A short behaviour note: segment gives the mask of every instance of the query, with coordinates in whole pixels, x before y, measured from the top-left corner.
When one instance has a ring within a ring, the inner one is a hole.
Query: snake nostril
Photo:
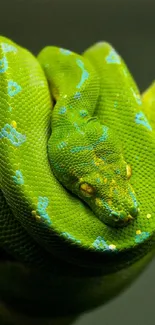
[[[139,209],[136,207],[131,207],[129,211],[130,215],[133,217],[137,217],[138,213],[139,213]]]

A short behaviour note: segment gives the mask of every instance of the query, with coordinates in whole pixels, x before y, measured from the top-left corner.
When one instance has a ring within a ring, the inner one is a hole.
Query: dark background
[[[142,92],[155,78],[155,0],[0,0],[0,34],[10,38],[37,54],[42,47],[46,45],[55,45],[68,48],[77,52],[81,52],[93,43],[102,40],[110,42],[121,54],[125,60],[139,86]],[[127,291],[110,303],[99,309],[81,317],[76,323],[76,325],[92,324],[101,325],[111,325],[115,324],[124,325],[155,325],[155,260],[143,274]]]

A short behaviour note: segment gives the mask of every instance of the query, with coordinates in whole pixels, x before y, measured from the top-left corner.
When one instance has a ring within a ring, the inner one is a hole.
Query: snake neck
[[[52,110],[51,123],[51,127],[52,131],[58,130],[60,127],[60,132],[62,133],[62,137],[68,133],[70,136],[72,132],[76,132],[84,135],[84,131],[83,129],[88,122],[89,121],[93,119],[96,120],[98,119],[96,117],[92,117],[84,105],[84,107],[81,107],[81,105],[73,106],[71,101],[68,101],[68,103],[59,103],[55,105],[53,111]]]

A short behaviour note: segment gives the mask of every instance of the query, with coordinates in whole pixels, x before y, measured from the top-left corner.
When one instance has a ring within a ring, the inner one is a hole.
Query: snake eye
[[[86,183],[82,183],[80,186],[80,190],[83,194],[84,195],[87,197],[91,197],[92,196],[94,192],[94,188],[90,185]]]

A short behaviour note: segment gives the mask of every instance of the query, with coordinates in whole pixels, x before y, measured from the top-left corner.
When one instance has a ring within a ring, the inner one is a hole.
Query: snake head
[[[138,215],[138,205],[135,193],[129,181],[132,173],[131,168],[125,161],[122,154],[122,151],[116,139],[108,128],[102,125],[96,120],[92,119],[78,131],[73,129],[71,136],[67,134],[62,141],[58,143],[58,138],[51,137],[51,144],[49,150],[54,174],[63,185],[69,190],[75,194],[81,199],[88,204],[96,216],[104,223],[110,226],[121,227],[126,225]]]
[[[134,191],[132,187],[127,180],[127,170],[126,173],[126,180],[124,175],[120,171],[119,175],[117,169],[113,168],[113,172],[108,166],[105,173],[101,172],[95,173],[93,172],[81,178],[77,186],[76,193],[81,198],[89,205],[95,214],[101,221],[110,226],[121,227],[127,225],[129,221],[133,220],[138,214],[139,210],[138,205]],[[128,165],[125,166],[128,171]]]

